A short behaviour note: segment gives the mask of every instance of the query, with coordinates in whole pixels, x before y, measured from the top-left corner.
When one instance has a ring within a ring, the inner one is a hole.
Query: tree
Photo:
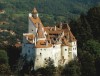
[[[88,12],[87,15],[87,19],[90,25],[91,25],[92,33],[94,37],[94,39],[99,40],[100,42],[100,35],[99,37],[100,31],[100,7],[93,7],[95,8],[91,8]]]
[[[7,64],[8,63],[8,59],[7,52],[4,50],[0,50],[0,64]]]
[[[0,74],[6,75],[7,74],[11,73],[10,68],[8,64],[1,64],[0,67]]]
[[[84,48],[86,50],[90,52],[91,54],[97,56],[95,55],[100,55],[100,43],[99,42],[92,39],[93,40],[88,40],[85,45]]]
[[[71,61],[67,64],[65,66],[62,72],[62,75],[65,76],[80,76],[81,75],[80,66],[79,62],[77,60],[73,60]]]
[[[51,59],[46,67],[44,67],[40,68],[35,71],[35,76],[38,76],[40,74],[43,76],[54,76],[55,72],[56,72],[56,68],[54,67],[53,62]]]
[[[81,64],[81,76],[96,76],[96,72],[95,63],[95,58],[92,54],[91,56],[91,53],[87,52],[89,51],[78,50],[79,52],[78,53],[78,57]]]
[[[8,58],[7,54],[5,50],[0,50],[0,74],[6,74],[10,73],[10,68],[8,64]]]
[[[0,3],[0,10],[3,10],[5,8],[5,4],[4,3]]]
[[[37,75],[40,74],[43,76],[54,76],[54,73],[56,70],[54,66],[48,66],[44,68],[41,68],[36,71]]]

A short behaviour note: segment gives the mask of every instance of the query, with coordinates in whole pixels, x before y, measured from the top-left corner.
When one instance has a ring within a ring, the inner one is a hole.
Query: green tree
[[[56,70],[54,66],[48,66],[44,68],[41,68],[37,70],[35,75],[39,76],[37,75],[41,74],[43,76],[54,76],[54,74]]]
[[[5,4],[4,3],[0,3],[0,10],[3,10],[5,8]]]
[[[62,72],[62,76],[80,76],[81,75],[80,66],[79,62],[77,60],[73,60],[71,61],[67,64],[65,66],[63,71]]]
[[[95,63],[95,58],[92,54],[91,56],[91,53],[87,52],[89,51],[78,50],[78,57],[81,64],[81,76],[96,76],[96,72]]]
[[[84,49],[88,51],[93,55],[93,54],[96,55],[100,55],[100,43],[99,42],[92,39],[93,40],[88,40],[85,45],[84,48]]]
[[[40,74],[43,76],[54,76],[56,71],[56,68],[55,68],[52,60],[50,60],[47,65],[46,67],[43,67],[36,70],[35,75],[38,76]]]
[[[95,8],[91,8],[88,12],[87,15],[87,19],[90,25],[91,25],[92,33],[94,37],[94,39],[96,39],[100,41],[100,35],[99,37],[100,31],[100,7],[93,7]]]
[[[0,50],[0,74],[6,74],[10,73],[10,68],[8,64],[8,58],[7,54],[5,50]]]
[[[7,64],[8,63],[8,59],[7,52],[4,50],[0,50],[0,64]]]
[[[10,68],[8,64],[1,64],[0,67],[0,74],[3,74],[4,76],[11,73]]]

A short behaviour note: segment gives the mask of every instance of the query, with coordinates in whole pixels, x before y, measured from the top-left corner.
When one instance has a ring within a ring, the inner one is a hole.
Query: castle
[[[31,59],[34,63],[34,69],[38,69],[38,68],[46,66],[50,61],[53,61],[55,67],[60,66],[58,65],[62,65],[62,66],[66,64],[71,60],[75,58],[77,55],[77,41],[73,35],[68,24],[66,23],[60,23],[60,24],[53,27],[48,26],[46,27],[45,28],[40,19],[37,11],[35,7],[32,12],[33,13],[29,13],[29,17],[27,18],[29,18],[28,33],[24,33],[23,36],[22,52],[21,55],[26,57],[27,61],[31,61]]]

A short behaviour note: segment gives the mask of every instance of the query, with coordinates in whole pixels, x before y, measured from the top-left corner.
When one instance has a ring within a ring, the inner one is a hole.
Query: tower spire
[[[38,13],[36,8],[34,7],[33,11],[31,12],[34,14]]]
[[[38,17],[38,13],[36,8],[34,7],[33,11],[32,12],[33,17],[36,18]]]

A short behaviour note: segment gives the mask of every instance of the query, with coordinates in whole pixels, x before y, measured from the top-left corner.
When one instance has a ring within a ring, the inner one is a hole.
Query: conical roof
[[[33,14],[38,13],[36,8],[34,7],[33,11],[32,12]]]

